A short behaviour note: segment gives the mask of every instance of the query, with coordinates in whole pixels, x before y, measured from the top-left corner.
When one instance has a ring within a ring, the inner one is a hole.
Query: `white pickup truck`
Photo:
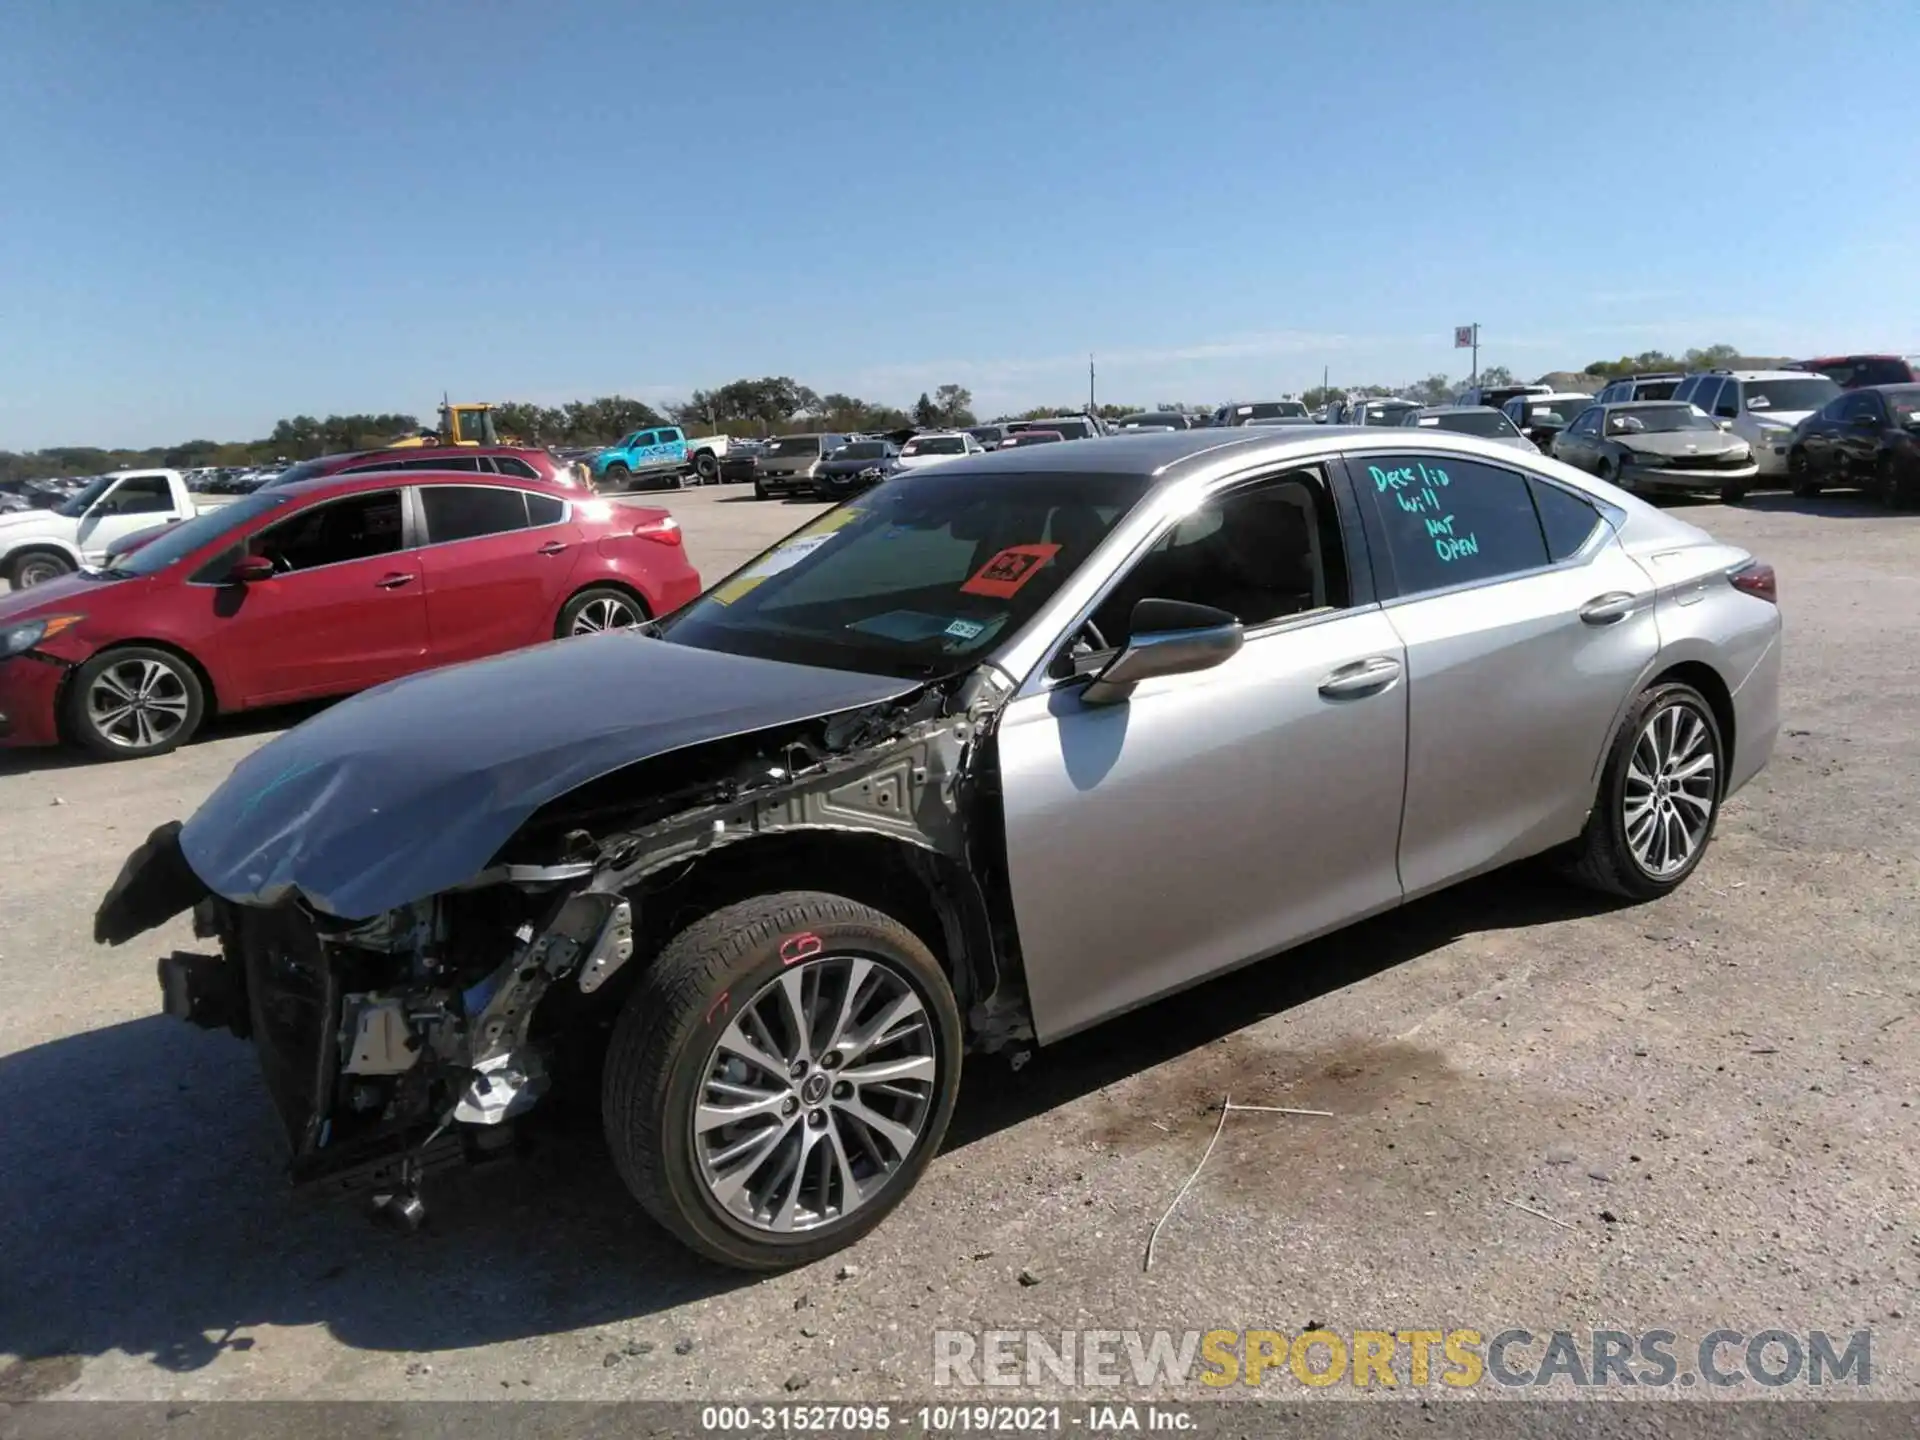
[[[136,532],[191,518],[202,508],[177,469],[127,470],[98,477],[56,508],[0,514],[0,574],[18,590],[104,561],[110,544]]]

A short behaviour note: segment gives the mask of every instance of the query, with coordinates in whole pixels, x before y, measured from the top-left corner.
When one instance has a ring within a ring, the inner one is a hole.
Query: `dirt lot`
[[[945,1153],[900,1212],[849,1255],[779,1278],[747,1281],[693,1262],[629,1205],[590,1124],[555,1132],[521,1165],[441,1184],[429,1233],[405,1239],[369,1227],[357,1206],[296,1200],[281,1189],[279,1141],[247,1047],[158,1017],[153,957],[190,939],[184,924],[111,953],[89,943],[91,910],[129,848],[158,822],[187,813],[231,765],[289,717],[226,724],[173,758],[109,767],[40,754],[0,759],[0,1215],[0,1400],[43,1394],[110,1397],[763,1397],[804,1382],[806,1400],[930,1394],[932,1329],[1472,1327],[1873,1330],[1874,1394],[1920,1396],[1914,1321],[1920,1257],[1920,981],[1913,964],[1920,921],[1919,518],[1768,496],[1738,510],[1699,505],[1693,518],[1776,563],[1789,627],[1784,733],[1771,768],[1727,810],[1707,863],[1678,895],[1650,907],[1611,909],[1527,873],[1501,873],[1040,1053],[1016,1078],[992,1061],[974,1065]],[[731,491],[668,496],[709,579],[813,512]],[[1225,1091],[1239,1101],[1331,1110],[1333,1119],[1237,1113],[1142,1274],[1146,1233],[1201,1157]]]

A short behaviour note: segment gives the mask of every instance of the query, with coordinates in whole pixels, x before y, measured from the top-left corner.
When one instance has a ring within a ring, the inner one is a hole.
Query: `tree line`
[[[978,423],[970,391],[960,384],[939,385],[905,409],[837,392],[819,393],[789,376],[742,378],[657,407],[618,394],[549,407],[525,402],[504,402],[495,408],[495,425],[501,436],[555,448],[604,446],[635,430],[672,422],[692,436],[720,433],[760,437],[813,430],[879,432],[909,427],[966,426]],[[143,449],[63,446],[22,453],[0,450],[0,482],[147,467],[178,468],[261,466],[353,450],[377,448],[422,432],[418,416],[395,412],[281,418],[266,437],[250,441],[191,440],[181,444]],[[1777,357],[1744,357],[1732,345],[1716,344],[1673,355],[1657,350],[1588,363],[1581,372],[1550,372],[1542,381],[1594,391],[1611,378],[1640,371],[1760,368],[1782,363]],[[1396,395],[1428,404],[1445,403],[1468,383],[1436,372],[1411,384],[1313,387],[1299,397],[1313,409],[1331,400]],[[1086,409],[1076,401],[1057,406],[1041,406],[999,419],[1032,419]],[[1479,372],[1483,384],[1514,383],[1510,368],[1492,364]],[[1117,419],[1150,407],[1107,403],[1095,407],[1102,418]],[[1162,401],[1150,409],[1195,414],[1212,408]]]

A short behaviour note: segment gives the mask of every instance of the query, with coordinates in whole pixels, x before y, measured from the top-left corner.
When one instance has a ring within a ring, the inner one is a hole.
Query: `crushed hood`
[[[1609,437],[1636,454],[1663,458],[1689,455],[1712,456],[1724,454],[1747,446],[1747,442],[1738,436],[1719,431],[1685,430],[1684,431],[1646,432]]]
[[[235,902],[271,906],[297,893],[319,910],[348,920],[366,919],[462,883],[478,873],[538,807],[612,770],[701,742],[809,720],[907,695],[917,682],[808,667],[686,647],[627,631],[608,631],[410,677],[347,700],[286,733],[244,760],[183,827],[179,839],[186,861],[210,890]]]

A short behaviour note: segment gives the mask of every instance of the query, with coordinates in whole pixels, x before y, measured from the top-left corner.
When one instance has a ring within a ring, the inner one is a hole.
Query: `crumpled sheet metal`
[[[912,681],[808,667],[674,645],[629,630],[561,641],[395,681],[335,706],[276,739],[240,763],[184,826],[179,841],[189,865],[213,892],[238,903],[272,906],[296,894],[320,912],[350,920],[366,919],[461,884],[474,876],[542,805],[618,768],[700,743],[806,721],[904,696],[919,687]]]

